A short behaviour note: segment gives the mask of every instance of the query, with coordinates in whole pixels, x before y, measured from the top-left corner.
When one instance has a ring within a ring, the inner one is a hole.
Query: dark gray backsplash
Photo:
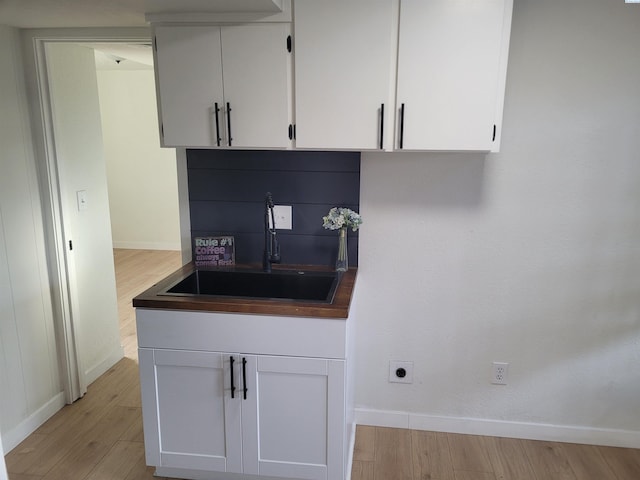
[[[187,156],[191,225],[192,238],[199,236],[228,235],[235,236],[236,263],[261,263],[264,244],[263,219],[265,193],[271,191],[275,205],[292,205],[293,230],[277,230],[283,263],[333,265],[337,254],[338,233],[322,228],[322,217],[334,206],[347,207],[359,212],[360,174],[360,153],[352,152],[247,151],[229,150],[200,150],[188,149]],[[349,263],[355,266],[358,260],[358,233],[349,231],[348,245]]]

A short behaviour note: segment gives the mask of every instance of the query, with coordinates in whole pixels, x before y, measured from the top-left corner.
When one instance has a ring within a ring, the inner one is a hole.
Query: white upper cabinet
[[[216,144],[215,113],[214,109],[216,101],[221,108],[224,100],[222,70],[222,59],[220,29],[200,26],[176,27],[157,26],[155,30],[156,52],[156,68],[157,86],[164,146],[208,146]]]
[[[400,0],[400,17],[396,108],[397,120],[395,149],[414,150],[496,151],[501,122],[512,6],[512,0]]]
[[[285,148],[290,146],[289,129],[291,122],[291,84],[290,54],[287,48],[287,39],[290,34],[290,24],[256,24],[251,25],[222,28],[222,52],[224,72],[224,90],[225,100],[231,108],[230,119],[227,111],[226,126],[232,129],[225,132],[232,137],[231,145],[241,147],[256,147]]]
[[[156,52],[156,72],[163,146],[266,148],[288,148],[291,143],[288,133],[291,115],[291,62],[287,44],[290,28],[288,23],[255,24],[240,26],[155,26]]]
[[[369,150],[382,148],[384,129],[390,129],[394,106],[389,104],[394,25],[394,2],[387,0],[326,0],[321,1],[296,1],[294,10],[295,40],[296,119],[296,148],[319,148]]]
[[[294,5],[293,55],[287,48],[291,27],[290,22],[237,23],[232,25],[166,24],[155,26],[158,99],[164,146],[283,149],[288,148],[350,150],[499,151],[513,0],[297,0]],[[295,89],[295,127],[293,94]]]

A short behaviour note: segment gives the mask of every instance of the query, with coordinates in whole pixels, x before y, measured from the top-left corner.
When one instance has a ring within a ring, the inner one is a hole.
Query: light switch
[[[275,228],[281,230],[292,230],[292,206],[286,205],[274,205]],[[269,217],[269,222],[271,228],[271,217]]]
[[[77,191],[77,200],[78,210],[80,211],[84,211],[88,209],[87,197],[87,193],[86,190],[79,190],[81,191]]]

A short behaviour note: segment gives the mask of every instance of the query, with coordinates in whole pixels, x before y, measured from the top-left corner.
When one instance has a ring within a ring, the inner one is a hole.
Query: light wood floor
[[[181,267],[181,253],[176,251],[141,250],[124,249],[114,249],[114,258],[120,327],[120,335],[126,358],[137,359],[137,343],[135,319],[135,311],[132,305],[132,299],[138,294],[150,287],[155,283]]]
[[[557,480],[640,480],[640,450],[586,445],[500,438],[363,426],[358,426],[352,473],[352,480]]]
[[[126,357],[88,387],[87,394],[72,405],[66,406],[13,450],[5,456],[10,480],[136,480],[153,479],[153,470],[145,466],[138,374],[135,314],[132,304],[132,298],[181,266],[180,251],[127,250],[115,249],[114,255],[121,337]]]
[[[11,480],[153,480],[153,469],[145,467],[139,389],[134,314],[130,299],[180,266],[179,254],[175,252],[116,250],[114,254],[117,278],[121,331],[126,357],[90,386],[85,397],[60,411],[5,457]],[[357,426],[352,480],[640,480],[640,450],[417,431],[365,426]]]

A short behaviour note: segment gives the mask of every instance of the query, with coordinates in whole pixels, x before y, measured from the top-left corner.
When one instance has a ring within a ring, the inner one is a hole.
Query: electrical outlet
[[[508,371],[509,363],[501,362],[492,362],[492,374],[491,383],[499,385],[506,385],[508,381]]]
[[[279,230],[292,230],[292,206],[288,205],[274,205],[274,210],[275,228]],[[269,224],[270,228],[273,228],[271,221],[271,216],[269,216]]]
[[[389,361],[389,382],[394,383],[405,383],[409,384],[413,383],[413,362],[403,361]]]

